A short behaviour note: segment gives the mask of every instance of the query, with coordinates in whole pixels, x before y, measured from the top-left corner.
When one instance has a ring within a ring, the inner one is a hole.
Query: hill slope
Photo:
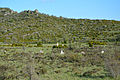
[[[63,42],[67,42],[71,41],[73,42],[77,42],[81,40],[89,41],[90,40],[107,40],[114,41],[115,38],[116,40],[116,36],[119,36],[120,32],[120,21],[108,20],[98,20],[80,19],[72,19],[60,17],[52,16],[46,15],[48,14],[39,13],[38,10],[32,11],[28,10],[18,13],[8,8],[0,8],[0,42],[7,42],[11,43],[22,42],[32,42],[30,43],[39,42],[37,41],[44,43],[50,43]]]

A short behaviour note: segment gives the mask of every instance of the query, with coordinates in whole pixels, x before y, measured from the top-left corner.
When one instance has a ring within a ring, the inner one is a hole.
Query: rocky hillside
[[[68,41],[75,42],[81,41],[98,40],[105,40],[114,41],[117,37],[119,40],[120,28],[120,21],[110,20],[99,20],[81,19],[73,19],[60,17],[52,16],[52,15],[50,16],[46,14],[41,13],[37,10],[32,11],[30,10],[26,10],[19,13],[16,12],[8,8],[0,8],[0,42],[16,43],[21,42],[31,43],[38,42],[47,43],[66,42],[70,42]]]
[[[2,17],[8,15],[14,14],[18,12],[12,10],[8,8],[0,8],[0,17]]]

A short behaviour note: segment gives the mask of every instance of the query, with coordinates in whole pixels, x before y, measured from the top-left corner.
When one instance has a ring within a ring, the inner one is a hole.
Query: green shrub
[[[41,42],[37,42],[37,46],[34,47],[43,47],[42,43]]]
[[[98,41],[90,41],[88,42],[89,46],[89,47],[93,47],[93,45],[106,45],[106,42]]]
[[[66,62],[78,62],[82,59],[81,58],[78,54],[66,54],[66,55],[59,57],[61,59]]]
[[[108,74],[114,78],[119,78],[120,76],[120,62],[119,58],[120,54],[118,53],[114,53],[116,54],[109,55],[108,54],[106,59],[105,57],[105,66],[106,70],[110,73]]]
[[[67,45],[57,45],[59,46],[55,45],[51,48],[67,48]]]
[[[19,46],[23,46],[23,44],[19,43],[14,43],[13,42],[12,47]]]
[[[93,43],[91,42],[87,43],[89,44],[89,47],[93,47]]]
[[[47,73],[47,69],[44,67],[38,67],[37,69],[36,67],[36,72],[38,75],[42,74],[46,74]]]
[[[120,41],[120,35],[117,35],[116,40],[116,41]]]

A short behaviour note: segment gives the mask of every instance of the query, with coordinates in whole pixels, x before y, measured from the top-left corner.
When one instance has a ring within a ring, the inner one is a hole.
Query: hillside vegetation
[[[120,21],[110,20],[99,20],[81,19],[73,19],[60,17],[52,16],[38,12],[38,10],[32,11],[28,10],[18,13],[8,8],[0,8],[0,42],[19,43],[25,42],[27,43],[29,42],[34,43],[39,41],[39,42],[43,43],[47,43],[66,42],[70,42],[68,41],[74,42],[78,42],[82,40],[86,41],[93,40],[107,40],[112,41],[116,40],[117,36],[119,36],[120,32]]]
[[[110,20],[101,20],[79,19],[73,19],[61,17],[52,16],[46,14],[40,13],[37,9],[33,11],[29,10],[26,10],[19,13],[8,8],[0,8],[0,80],[120,80],[120,21]]]

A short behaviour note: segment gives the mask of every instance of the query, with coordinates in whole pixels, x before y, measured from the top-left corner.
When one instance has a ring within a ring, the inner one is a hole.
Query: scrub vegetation
[[[8,8],[0,8],[0,80],[120,80],[120,21],[110,20],[99,20],[81,19],[77,19],[65,18],[61,16],[59,17],[42,13],[40,13],[37,9],[33,11],[29,10],[26,10],[19,13]]]

